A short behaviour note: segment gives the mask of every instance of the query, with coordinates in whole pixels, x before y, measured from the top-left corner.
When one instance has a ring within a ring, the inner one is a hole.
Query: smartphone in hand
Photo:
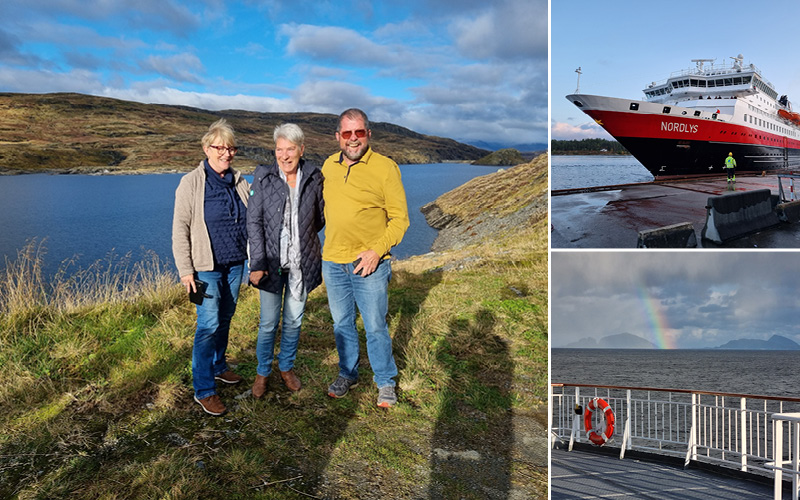
[[[353,263],[354,268],[358,266],[360,264],[361,260],[361,258],[357,258]],[[353,273],[363,277],[364,268],[363,270],[363,268],[358,271]]]

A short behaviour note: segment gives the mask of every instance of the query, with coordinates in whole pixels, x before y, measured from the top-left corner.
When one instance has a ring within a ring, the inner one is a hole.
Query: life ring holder
[[[588,404],[584,412],[584,427],[588,439],[594,444],[598,446],[602,446],[613,437],[615,421],[615,417],[612,409],[608,403],[601,398],[595,397]],[[605,427],[603,430],[599,425],[597,429],[593,429],[592,420],[593,412],[600,410],[604,412]]]

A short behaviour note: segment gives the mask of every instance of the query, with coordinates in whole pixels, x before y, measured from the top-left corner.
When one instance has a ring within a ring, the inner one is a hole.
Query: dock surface
[[[622,460],[614,456],[576,450],[569,452],[563,449],[553,449],[550,463],[551,483],[551,500],[584,499],[612,499],[616,500],[633,499],[730,500],[761,500],[773,498],[773,485],[769,483],[726,476],[698,469],[686,469],[670,465],[626,458]],[[784,498],[790,498],[790,488],[784,488]]]
[[[706,221],[706,207],[709,197],[722,195],[733,190],[738,192],[769,188],[773,194],[779,194],[778,176],[774,175],[766,176],[737,176],[737,181],[732,186],[723,177],[686,180],[663,181],[596,188],[553,191],[551,198],[551,248],[636,248],[639,232],[688,222],[693,225],[699,247],[724,248],[800,248],[800,224],[785,223],[720,244],[701,240],[701,233]],[[784,193],[788,196],[789,187],[784,178],[783,185]]]

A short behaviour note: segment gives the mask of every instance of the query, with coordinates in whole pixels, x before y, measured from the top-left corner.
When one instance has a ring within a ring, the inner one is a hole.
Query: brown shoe
[[[219,375],[215,375],[215,380],[217,380],[227,384],[236,384],[242,381],[244,378],[229,370]]]
[[[294,392],[299,391],[302,385],[300,380],[294,373],[293,369],[287,371],[281,371],[281,376],[288,389]]]
[[[225,413],[227,410],[223,403],[218,395],[213,395],[199,400],[194,395],[194,401],[201,405],[204,411],[209,414],[215,416],[219,416]]]
[[[257,374],[255,381],[252,388],[252,394],[256,399],[260,399],[264,396],[267,391],[268,377],[262,376]]]

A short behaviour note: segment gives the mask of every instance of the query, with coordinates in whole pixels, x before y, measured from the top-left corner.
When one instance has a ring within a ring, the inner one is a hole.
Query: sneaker
[[[335,398],[339,398],[344,397],[348,393],[350,389],[355,387],[359,384],[357,380],[351,380],[341,376],[338,376],[336,380],[329,386],[328,391],[328,396]]]
[[[388,408],[394,406],[397,402],[397,397],[395,393],[394,386],[386,386],[379,388],[377,403],[377,407]]]
[[[223,403],[218,395],[214,395],[198,400],[195,394],[194,401],[201,405],[204,411],[209,414],[215,416],[219,416],[225,413],[227,410]]]
[[[228,370],[220,374],[214,376],[215,380],[217,380],[227,384],[236,384],[242,381],[244,378],[235,373],[230,370]]]

